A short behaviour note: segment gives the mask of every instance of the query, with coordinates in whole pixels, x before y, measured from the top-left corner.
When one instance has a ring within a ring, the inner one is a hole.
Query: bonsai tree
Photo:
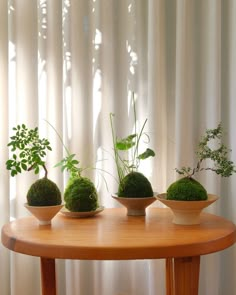
[[[69,180],[65,189],[64,194],[65,207],[72,212],[83,212],[92,211],[96,210],[99,206],[98,201],[98,196],[97,191],[93,183],[89,178],[82,176],[82,172],[87,169],[79,167],[80,162],[76,159],[76,155],[71,153],[64,143],[60,135],[54,127],[48,122],[51,127],[53,128],[57,135],[65,150],[66,155],[60,162],[55,165],[55,167],[61,167],[61,172],[67,171],[69,174]]]
[[[147,118],[144,122],[142,126],[140,131],[138,133],[136,121],[137,123],[135,101],[133,94],[132,100],[134,115],[134,133],[127,136],[126,138],[118,139],[115,133],[113,119],[115,115],[111,113],[110,116],[110,121],[112,133],[113,144],[114,158],[116,166],[118,177],[118,193],[117,193],[119,197],[135,197],[133,198],[152,197],[153,195],[153,190],[151,184],[144,174],[138,171],[139,166],[141,161],[146,159],[150,157],[154,157],[155,153],[152,149],[148,148],[140,154],[139,151],[139,146],[141,138],[145,135],[149,141],[149,136],[144,132],[145,126],[147,122]],[[129,151],[131,156],[130,158],[125,157]]]
[[[177,173],[183,176],[182,178],[171,184],[167,190],[167,199],[178,200],[187,200],[191,201],[198,200],[207,200],[207,191],[198,181],[193,178],[196,174],[204,170],[210,170],[223,177],[228,177],[236,172],[236,168],[233,162],[228,159],[228,154],[230,151],[221,141],[223,133],[223,129],[221,123],[214,129],[207,129],[204,135],[199,142],[196,153],[197,158],[197,162],[195,168],[189,167],[183,167],[180,169],[175,169]],[[212,140],[216,145],[216,149],[211,148]]]
[[[45,162],[45,158],[47,151],[51,151],[52,149],[48,140],[44,138],[39,138],[39,133],[37,127],[33,129],[28,129],[25,124],[15,126],[17,127],[13,127],[14,135],[10,137],[11,141],[7,144],[11,147],[12,157],[6,161],[6,167],[10,172],[12,177],[16,176],[16,175],[25,171],[29,171],[33,170],[35,174],[39,174],[41,167],[44,171],[44,177],[38,180],[32,184],[28,191],[27,195],[27,199],[28,205],[33,206],[47,206],[58,205],[62,203],[61,195],[60,191],[56,184],[47,177],[48,173]]]

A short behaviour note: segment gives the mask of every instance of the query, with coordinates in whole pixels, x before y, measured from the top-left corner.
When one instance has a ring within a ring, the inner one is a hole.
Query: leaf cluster
[[[81,173],[83,169],[78,167],[79,163],[79,161],[75,159],[76,154],[70,154],[68,150],[67,150],[68,152],[66,157],[65,157],[59,162],[54,166],[57,167],[61,167],[61,171],[64,172],[65,170],[70,173],[70,175],[72,178],[77,177],[81,177]]]
[[[144,122],[139,133],[137,130],[136,121],[136,113],[134,97],[133,95],[132,99],[134,114],[134,126],[135,132],[132,134],[130,134],[124,138],[118,139],[115,133],[113,121],[114,114],[110,112],[110,122],[112,134],[113,143],[114,157],[116,165],[118,175],[119,179],[119,183],[121,183],[124,177],[128,174],[132,172],[137,171],[141,160],[144,160],[150,157],[154,157],[155,153],[152,149],[148,148],[143,152],[139,154],[139,147],[140,141],[142,136],[146,136],[149,143],[149,136],[144,131],[145,126],[147,122],[147,118]],[[124,153],[129,151],[131,152],[131,159],[125,159]]]
[[[39,138],[38,127],[32,129],[28,129],[25,124],[15,126],[17,127],[13,127],[14,135],[10,137],[10,141],[8,144],[9,147],[11,147],[12,157],[6,161],[6,168],[11,171],[11,176],[14,176],[24,171],[29,171],[34,170],[34,174],[38,174],[42,166],[45,172],[45,177],[47,177],[47,171],[44,158],[45,158],[47,150],[52,150],[52,149],[48,140],[44,138]]]
[[[223,177],[228,177],[232,175],[232,174],[236,172],[236,168],[233,162],[228,159],[228,154],[231,150],[226,147],[221,141],[223,133],[223,129],[221,123],[214,129],[207,129],[204,136],[201,139],[198,145],[196,153],[198,160],[197,164],[195,168],[187,167],[183,167],[180,169],[176,168],[176,172],[182,175],[189,177],[193,176],[196,173],[203,170],[210,170]],[[202,167],[202,163],[207,159],[211,160],[212,166]],[[212,140],[216,141],[217,147],[216,149],[210,149],[209,144]]]
[[[66,156],[53,167],[60,167],[62,172],[66,171],[69,172],[71,178],[77,177],[81,177],[81,174],[84,169],[80,168],[79,165],[80,162],[76,159],[75,158],[76,154],[72,154],[69,150],[64,143],[62,138],[61,136],[56,129],[50,122],[46,120],[46,121],[52,128],[55,132],[59,139],[66,153]]]

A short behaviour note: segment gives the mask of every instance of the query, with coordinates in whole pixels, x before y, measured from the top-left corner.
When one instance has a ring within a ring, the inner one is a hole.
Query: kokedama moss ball
[[[28,205],[33,206],[47,206],[60,205],[62,201],[61,197],[61,193],[59,189],[55,183],[47,178],[43,178],[36,181],[36,182],[32,184],[27,194],[27,199]]]
[[[147,178],[141,173],[137,172],[131,172],[125,176],[119,186],[118,191],[118,196],[121,197],[134,198],[151,197],[153,196],[153,192],[151,184]]]
[[[206,190],[199,182],[192,178],[188,177],[184,177],[171,184],[167,190],[167,199],[172,200],[190,201],[205,200],[207,199],[207,192]]]
[[[69,211],[76,212],[83,212],[96,210],[98,207],[98,197],[96,189],[93,183],[87,178],[83,177],[78,177],[80,178],[74,178],[70,179],[64,193],[65,206]]]

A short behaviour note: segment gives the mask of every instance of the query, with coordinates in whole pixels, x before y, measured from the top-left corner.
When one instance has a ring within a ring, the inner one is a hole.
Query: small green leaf
[[[28,170],[27,169],[27,165],[25,163],[21,163],[21,166],[24,171]]]
[[[67,167],[66,166],[62,166],[61,169],[62,173]],[[68,170],[68,169],[67,168],[67,170]]]
[[[17,171],[13,170],[11,172],[11,176],[14,177],[17,173]]]
[[[23,150],[19,155],[20,158],[24,158],[25,156],[25,152]]]
[[[35,168],[34,172],[36,173],[34,174],[38,174],[39,172],[39,168],[38,164]]]
[[[20,166],[16,166],[16,168],[17,172],[21,173],[21,169]]]
[[[54,167],[58,167],[63,165],[64,161],[64,159],[62,160],[55,165],[54,166]]]
[[[11,165],[13,162],[14,161],[10,159],[6,161],[6,165]]]

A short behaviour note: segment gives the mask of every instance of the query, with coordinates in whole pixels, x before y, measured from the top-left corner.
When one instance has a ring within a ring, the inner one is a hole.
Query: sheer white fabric
[[[8,157],[7,145],[11,128],[16,124],[25,123],[32,127],[39,126],[41,134],[49,138],[53,147],[53,152],[48,154],[49,177],[58,183],[62,192],[67,179],[59,170],[52,167],[63,157],[63,148],[55,133],[45,120],[49,121],[59,132],[70,151],[77,154],[82,166],[97,167],[115,175],[115,167],[111,157],[112,147],[109,113],[114,112],[118,135],[122,137],[132,130],[131,93],[135,91],[139,124],[147,117],[148,121],[147,130],[151,137],[150,145],[156,150],[156,157],[140,167],[150,179],[156,192],[164,192],[169,184],[176,179],[175,167],[194,164],[195,158],[195,147],[205,128],[215,128],[220,121],[227,132],[223,140],[232,148],[231,159],[236,162],[235,112],[236,108],[236,84],[234,80],[236,72],[236,2],[232,0],[119,0],[66,0],[62,1],[0,0],[0,105],[0,141],[1,145],[0,162],[1,167],[0,188],[0,224],[28,214],[23,207],[27,188],[37,177],[30,173],[23,174],[11,179],[5,168],[5,162]],[[164,260],[127,261],[69,261],[57,261],[58,295],[144,295],[165,294],[165,277]],[[40,271],[38,258],[15,254],[0,246],[0,277],[1,295],[27,294],[40,294]],[[234,246],[224,252],[201,257],[200,295],[236,295],[236,285],[234,277],[236,269],[236,251]],[[236,222],[236,215],[234,195],[236,190],[236,175],[224,180],[211,173],[202,173],[199,178],[209,191],[221,196],[220,200],[207,210]],[[89,175],[97,184],[101,204],[107,207],[118,206],[109,195],[116,190],[117,185],[113,178],[106,174],[109,190],[108,192],[100,174],[91,169]]]

